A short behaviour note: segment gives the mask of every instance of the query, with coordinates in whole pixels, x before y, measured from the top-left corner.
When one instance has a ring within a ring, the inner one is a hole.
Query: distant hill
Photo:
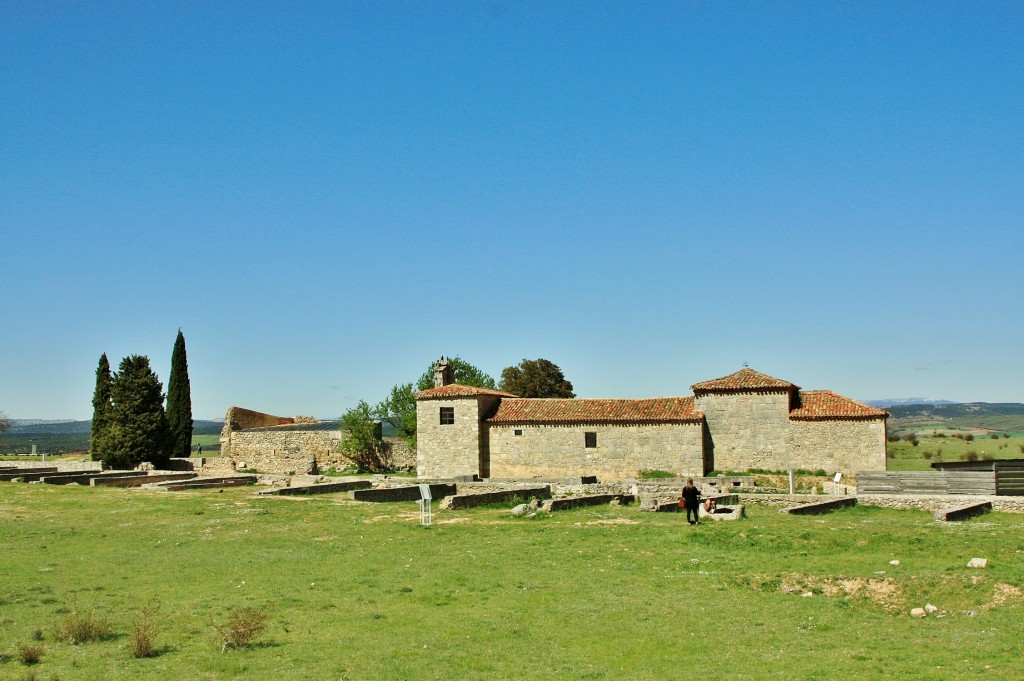
[[[949,403],[945,404],[924,404],[894,405],[887,408],[893,418],[934,418],[943,420],[950,419],[973,418],[987,416],[1013,416],[1024,415],[1024,404],[1020,403]]]
[[[977,429],[1010,433],[1024,433],[1024,403],[955,403],[953,404],[922,404],[886,407],[891,416],[889,420],[889,433],[896,434],[934,427]]]
[[[956,402],[942,399],[918,397],[911,397],[909,398],[894,398],[866,401],[865,404],[878,408],[887,408],[891,406],[920,405],[944,405],[959,404]]]
[[[30,452],[34,443],[40,452],[57,453],[82,452],[88,451],[90,444],[91,420],[79,421],[70,420],[66,421],[33,419],[12,420],[12,425],[9,431],[0,435],[0,454],[24,454]],[[219,434],[223,426],[223,421],[195,420],[193,426],[193,436]],[[204,444],[204,449],[211,451],[215,450],[216,446]]]
[[[70,420],[65,421],[55,420],[22,419],[13,421],[8,435],[60,435],[91,434],[91,420],[78,421]],[[193,435],[220,433],[223,426],[223,421],[193,420]]]

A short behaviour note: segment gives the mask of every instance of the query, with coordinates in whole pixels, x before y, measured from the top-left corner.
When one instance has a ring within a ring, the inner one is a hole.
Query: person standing
[[[701,491],[695,486],[692,477],[687,482],[682,491],[683,500],[686,508],[687,520],[691,526],[695,524],[699,521],[699,511]]]

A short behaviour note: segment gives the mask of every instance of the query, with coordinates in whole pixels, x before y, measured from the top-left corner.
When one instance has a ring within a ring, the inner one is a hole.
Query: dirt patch
[[[990,600],[986,605],[988,608],[1006,605],[1019,605],[1024,599],[1024,594],[1020,588],[1006,583],[997,583],[994,588],[992,596]]]
[[[789,574],[782,577],[781,590],[785,593],[794,593],[819,592],[825,596],[836,597],[866,598],[874,604],[891,611],[899,611],[905,607],[905,598],[903,589],[898,582],[890,578],[836,577],[823,577],[815,575]]]
[[[614,519],[603,519],[586,522],[585,525],[634,525],[639,524],[639,521],[626,518],[618,518]]]

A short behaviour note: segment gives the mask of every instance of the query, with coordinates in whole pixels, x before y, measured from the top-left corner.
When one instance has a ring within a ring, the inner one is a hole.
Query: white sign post
[[[426,484],[419,485],[421,497],[419,501],[420,509],[420,521],[421,525],[426,526],[432,525],[432,512],[431,503],[432,499],[430,486]]]

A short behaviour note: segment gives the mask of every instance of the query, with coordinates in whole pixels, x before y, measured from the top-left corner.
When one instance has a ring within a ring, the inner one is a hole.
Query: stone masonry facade
[[[698,423],[674,424],[548,424],[492,425],[489,429],[491,478],[564,478],[569,470],[577,476],[596,476],[602,480],[614,480],[637,476],[641,470],[665,470],[684,476],[699,476],[704,473],[701,455],[702,426]],[[586,435],[593,432],[594,447],[586,448]],[[546,455],[538,457],[538,451],[543,451]]]
[[[302,474],[327,471],[330,467],[345,468],[353,462],[337,451],[345,435],[337,421],[326,422],[306,417],[281,417],[231,406],[227,413],[221,435],[221,457],[207,458],[203,470],[217,471],[256,470],[262,473],[285,474]],[[414,454],[402,440],[388,440],[383,443],[396,470],[411,470],[415,464]]]
[[[798,386],[746,368],[721,378],[692,385],[693,397],[630,400],[526,399],[503,392],[459,385],[442,366],[435,374],[435,388],[417,393],[417,472],[420,477],[441,479],[474,474],[482,478],[552,478],[593,475],[606,482],[638,476],[644,470],[668,471],[681,476],[701,476],[713,470],[800,469],[846,472],[886,470],[886,413],[829,391],[802,391]]]

